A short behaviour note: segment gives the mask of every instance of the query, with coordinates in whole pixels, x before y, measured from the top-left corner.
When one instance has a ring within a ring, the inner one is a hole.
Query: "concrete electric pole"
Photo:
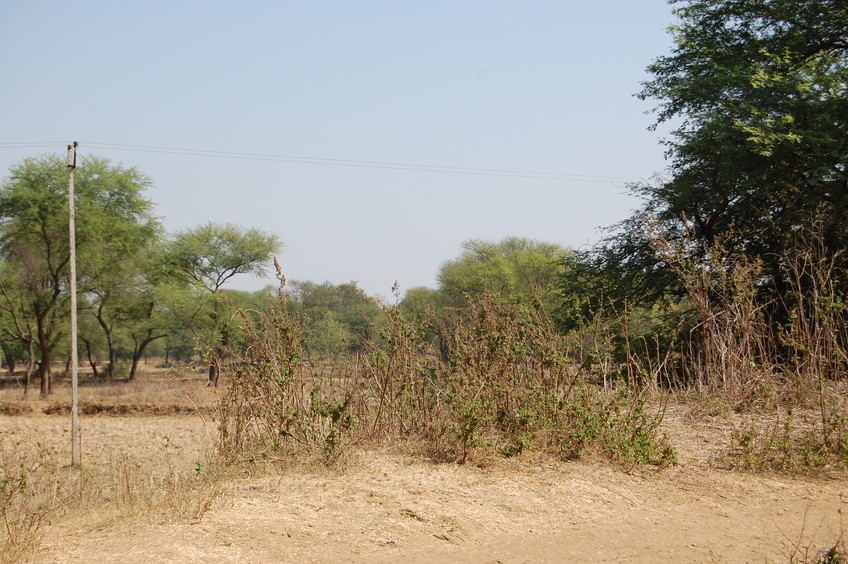
[[[79,443],[78,382],[78,354],[77,331],[77,303],[76,270],[75,229],[75,210],[74,177],[78,143],[74,141],[73,145],[68,145],[68,186],[69,208],[69,237],[70,291],[71,335],[72,398],[71,414],[72,418],[72,453],[71,466],[81,466],[81,461]]]

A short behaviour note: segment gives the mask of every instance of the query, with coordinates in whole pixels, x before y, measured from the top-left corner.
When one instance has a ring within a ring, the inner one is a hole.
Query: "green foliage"
[[[560,328],[564,331],[569,331],[577,328],[585,324],[606,307],[611,297],[615,292],[615,281],[608,279],[614,274],[612,270],[606,270],[593,265],[590,257],[585,251],[572,253],[562,259],[562,271],[559,278],[557,288],[559,303],[553,314]]]
[[[562,268],[562,260],[571,252],[556,244],[546,243],[518,237],[507,237],[496,243],[479,240],[470,240],[463,242],[461,256],[443,264],[438,274],[438,287],[443,305],[451,307],[463,307],[466,293],[479,298],[486,291],[507,301],[515,299],[527,304],[533,298],[538,299],[549,313],[558,306],[554,289],[559,281]]]
[[[343,354],[354,354],[365,350],[367,344],[374,336],[374,329],[382,324],[382,311],[375,299],[370,297],[353,281],[336,285],[326,282],[320,284],[308,281],[292,281],[289,285],[290,309],[296,316],[305,316],[309,322],[304,344],[308,356],[316,358],[334,358]]]
[[[405,293],[400,305],[411,317],[422,319],[428,316],[429,312],[433,311],[438,307],[439,301],[439,294],[438,290],[422,286],[409,289]]]
[[[227,300],[221,291],[222,286],[235,275],[248,273],[259,275],[263,274],[274,253],[279,251],[281,243],[275,235],[253,228],[242,228],[235,225],[210,222],[194,229],[177,232],[165,245],[159,257],[159,267],[162,274],[192,287],[196,293],[196,305],[189,325],[196,340],[196,348],[204,362],[210,363],[209,380],[215,386],[218,382],[219,366],[224,350],[232,339],[236,338],[237,329],[232,322],[231,302]]]
[[[64,337],[63,325],[68,315],[69,256],[67,181],[69,170],[64,159],[56,155],[27,159],[11,169],[8,179],[0,186],[0,251],[3,261],[2,271],[4,300],[7,310],[23,324],[25,319],[40,354],[41,392],[46,395],[50,390],[49,366],[52,354]],[[81,160],[75,171],[77,267],[79,293],[102,296],[123,286],[136,257],[144,253],[160,234],[161,228],[153,213],[153,204],[142,196],[151,181],[135,169],[109,165],[109,161],[94,157]]]
[[[163,266],[167,272],[210,293],[217,292],[227,280],[238,274],[248,273],[262,275],[270,264],[271,257],[280,249],[281,243],[275,235],[267,233],[255,228],[244,228],[231,224],[222,224],[210,222],[193,229],[177,232],[167,244],[162,256]]]
[[[667,239],[692,238],[687,254],[700,259],[720,238],[731,253],[744,254],[752,261],[762,261],[765,273],[775,281],[761,289],[781,293],[778,260],[792,245],[792,234],[813,217],[821,220],[825,244],[830,254],[846,247],[845,224],[848,217],[848,191],[846,185],[848,102],[848,15],[841,0],[766,0],[762,2],[675,0],[678,23],[670,29],[674,42],[671,54],[658,58],[648,69],[654,77],[644,84],[641,98],[658,100],[658,123],[674,123],[677,127],[667,143],[670,166],[667,176],[632,187],[635,193],[645,198],[645,204],[595,256],[599,264],[627,274],[631,292],[643,299],[656,299],[679,287],[667,264],[654,252],[644,228],[653,217]]]
[[[442,351],[446,350],[451,335],[444,332],[444,324],[428,322],[435,317],[444,323],[451,315],[451,311],[462,311],[467,303],[467,298],[480,299],[487,292],[505,303],[516,301],[524,307],[541,307],[550,315],[558,315],[563,308],[559,287],[562,282],[563,270],[574,255],[571,251],[558,245],[514,236],[494,242],[473,239],[463,242],[460,256],[444,263],[438,273],[438,290],[423,287],[413,288],[407,291],[400,305],[405,313],[421,323],[422,337],[430,343],[437,344]]]
[[[336,314],[331,311],[327,311],[320,320],[310,323],[306,336],[305,343],[308,353],[314,353],[317,357],[334,358],[348,351],[348,344],[353,336],[348,325],[336,319]]]
[[[454,420],[451,431],[461,445],[461,460],[465,461],[471,448],[479,445],[484,433],[494,424],[513,436],[510,442],[527,440],[547,423],[555,420],[556,400],[564,396],[574,383],[573,367],[567,358],[568,344],[553,331],[548,318],[540,308],[524,308],[514,304],[507,305],[485,291],[479,301],[469,297],[465,313],[456,317],[441,333],[451,336],[447,346],[447,362],[440,371],[450,419]]]
[[[585,387],[576,390],[562,414],[563,420],[561,425],[565,432],[557,439],[562,458],[569,460],[583,458],[588,448],[594,447],[612,460],[629,467],[646,464],[652,464],[664,467],[677,464],[677,454],[665,436],[659,434],[658,429],[663,414],[651,415],[645,412],[644,403],[637,397],[631,397],[628,391],[624,389],[616,394],[598,394]]]
[[[163,279],[155,284],[154,305],[150,312],[152,317],[150,321],[154,327],[160,326],[160,322],[165,326],[165,337],[150,344],[154,347],[159,346],[157,350],[169,362],[176,360],[187,361],[191,359],[194,353],[195,338],[192,329],[192,317],[197,311],[197,294],[189,287],[177,280]],[[137,326],[139,331],[144,330],[147,322]],[[133,336],[133,343],[137,337]]]
[[[95,350],[107,350],[108,360],[104,376],[112,378],[119,376],[116,371],[119,359],[131,359],[130,378],[135,378],[139,361],[147,348],[153,342],[166,336],[173,325],[172,321],[178,316],[169,306],[167,298],[173,290],[166,281],[157,276],[151,255],[153,250],[138,254],[110,273],[103,286],[91,290],[87,295],[89,302],[81,318],[80,337],[86,346],[88,356]],[[94,346],[99,342],[105,342],[99,347]]]

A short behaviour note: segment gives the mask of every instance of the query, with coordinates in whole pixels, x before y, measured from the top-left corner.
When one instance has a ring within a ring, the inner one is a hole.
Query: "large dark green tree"
[[[670,165],[664,176],[632,188],[646,200],[643,208],[620,225],[621,229],[594,256],[602,266],[621,271],[623,286],[639,297],[655,297],[669,292],[675,278],[651,243],[652,236],[686,241],[682,246],[695,258],[704,257],[718,240],[731,253],[743,253],[764,263],[764,273],[778,291],[781,285],[779,263],[802,227],[815,220],[823,232],[830,253],[848,247],[848,4],[843,0],[672,0],[679,21],[670,30],[675,44],[670,54],[659,58],[647,68],[653,76],[645,85],[640,97],[657,101],[657,124],[672,124],[675,128],[667,142]]]
[[[4,303],[14,305],[18,318],[30,320],[39,356],[38,372],[41,380],[41,395],[50,393],[50,368],[54,350],[64,337],[68,314],[69,256],[67,166],[65,158],[49,155],[27,159],[10,170],[9,176],[0,186],[0,258],[3,262],[4,287],[14,288],[15,298]],[[88,294],[115,280],[114,273],[123,268],[156,237],[160,229],[158,221],[153,215],[153,204],[143,196],[151,181],[136,169],[110,165],[108,160],[91,157],[82,159],[75,172],[77,268],[80,293]]]

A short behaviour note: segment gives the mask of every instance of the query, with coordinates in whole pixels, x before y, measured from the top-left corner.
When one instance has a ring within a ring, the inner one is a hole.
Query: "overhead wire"
[[[152,153],[248,160],[255,160],[333,166],[426,172],[538,179],[543,180],[562,180],[586,182],[611,183],[633,182],[632,178],[612,176],[575,174],[473,167],[452,166],[380,161],[359,160],[243,152],[209,150],[154,146],[80,141],[82,146],[98,149],[117,150]],[[21,143],[0,143],[0,148],[27,148],[48,147],[64,144],[57,142],[23,142]]]
[[[63,142],[17,142],[15,143],[0,143],[0,148],[21,148],[44,147],[54,147],[57,145],[63,145]]]

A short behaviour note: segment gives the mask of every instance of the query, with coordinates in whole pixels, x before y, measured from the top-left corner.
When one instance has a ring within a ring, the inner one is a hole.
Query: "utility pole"
[[[78,143],[74,141],[73,145],[68,145],[68,186],[69,208],[69,241],[70,283],[71,333],[72,398],[71,412],[72,416],[72,454],[71,467],[81,465],[79,442],[78,384],[78,354],[77,331],[77,303],[76,272],[75,227],[75,210],[74,177]]]

